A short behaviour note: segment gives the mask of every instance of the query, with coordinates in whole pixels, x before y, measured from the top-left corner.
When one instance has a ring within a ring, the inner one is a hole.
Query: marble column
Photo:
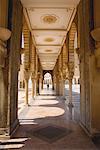
[[[73,71],[70,70],[68,79],[69,81],[69,102],[68,106],[71,107],[73,107],[72,98],[72,83],[73,75],[74,75]]]
[[[31,78],[32,84],[32,99],[34,99],[35,93],[35,79],[33,78]]]
[[[1,28],[0,26],[0,136],[4,135],[5,133],[6,135],[6,129],[5,129],[7,126],[7,116],[8,106],[7,91],[7,86],[6,88],[5,83],[4,76],[5,76],[4,73],[5,64],[5,60],[7,53],[7,51],[5,41],[7,41],[10,37],[11,33],[8,29],[4,28]]]
[[[61,91],[63,92],[61,92],[63,97],[64,95],[65,97],[65,79],[62,79],[62,84]]]
[[[32,72],[31,78],[32,84],[32,99],[35,99],[36,90],[35,92],[36,88],[35,85],[36,87],[36,81],[35,72]]]
[[[36,95],[39,95],[40,93],[39,84],[40,86],[40,72],[37,73],[37,77],[36,88]]]
[[[91,33],[91,34],[93,38],[95,41],[95,49],[94,54],[91,58],[90,65],[90,72],[92,72],[90,77],[91,81],[91,88],[90,92],[91,96],[91,121],[92,119],[91,124],[91,132],[92,136],[97,137],[99,138],[100,136],[100,25],[99,27],[95,27],[94,31],[93,29]]]
[[[54,90],[54,78],[52,78],[52,90]]]
[[[41,89],[43,90],[43,85],[44,81],[42,77]]]
[[[28,105],[29,105],[28,96],[28,88],[29,76],[29,71],[25,70],[24,73],[25,85],[25,104]]]
[[[72,78],[69,78],[69,104],[73,105],[72,104]]]

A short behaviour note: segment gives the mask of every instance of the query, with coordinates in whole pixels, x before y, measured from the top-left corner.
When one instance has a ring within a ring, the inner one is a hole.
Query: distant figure
[[[49,89],[49,84],[47,84],[47,89]]]

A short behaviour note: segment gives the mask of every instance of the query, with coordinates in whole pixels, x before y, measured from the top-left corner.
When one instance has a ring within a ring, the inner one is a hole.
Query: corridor
[[[100,150],[100,10],[100,1],[96,0],[0,0],[0,150],[7,149],[7,150],[14,149],[37,150]]]

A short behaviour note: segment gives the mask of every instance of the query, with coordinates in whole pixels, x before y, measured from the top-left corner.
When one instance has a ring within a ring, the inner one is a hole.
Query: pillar
[[[52,77],[52,90],[56,89],[54,87],[54,77]]]
[[[38,71],[37,75],[36,86],[36,95],[39,95],[40,93],[39,85],[40,83],[40,73]]]
[[[72,98],[72,81],[74,73],[73,72],[73,64],[69,64],[69,73],[68,77],[69,83],[69,105],[68,103],[69,108],[72,108],[73,107]]]
[[[57,72],[56,79],[56,94],[59,95],[59,77]]]
[[[32,99],[34,99],[35,93],[35,85],[34,78],[31,79],[32,83]]]
[[[35,72],[33,72],[31,76],[32,86],[32,99],[34,99],[36,94],[36,81]]]
[[[74,74],[70,72],[69,75],[70,73],[69,78],[69,101],[68,105],[69,109],[69,119],[72,120],[72,119],[73,115],[72,117],[73,108],[72,95],[72,81],[73,77],[72,74]]]
[[[63,96],[65,96],[65,79],[63,77],[62,81],[61,94]]]
[[[9,38],[11,34],[11,33],[8,29],[2,28],[0,26],[0,138],[3,134],[5,137],[7,133],[6,129],[7,131],[7,122],[8,118],[7,120],[8,112],[8,105],[7,92],[7,88],[5,84],[5,81],[4,77],[5,79],[4,75],[5,77],[4,72],[5,64],[5,60],[7,53],[7,51],[5,41],[7,41]]]
[[[90,88],[91,100],[91,112],[92,110],[91,115],[91,131],[92,137],[100,138],[100,23],[98,28],[98,25],[97,27],[96,25],[94,30],[92,30],[91,34],[93,38],[95,41],[95,51],[94,55],[91,56],[90,61],[90,70],[91,74],[90,77],[91,81],[90,85],[91,89]],[[99,11],[99,6],[98,9]]]
[[[44,81],[42,77],[41,89],[43,90],[43,85]]]
[[[72,78],[69,78],[69,105],[72,105]]]
[[[28,105],[29,105],[28,96],[28,88],[29,76],[29,71],[26,71],[25,69],[24,73],[25,83],[25,104]]]

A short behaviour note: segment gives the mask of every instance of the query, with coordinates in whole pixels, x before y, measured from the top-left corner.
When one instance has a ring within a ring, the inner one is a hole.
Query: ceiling
[[[76,7],[79,2],[79,0],[21,0],[22,3],[24,8],[24,13],[29,27],[32,34],[33,42],[34,40],[35,45],[43,70],[53,70],[54,67],[59,54],[60,54],[62,47],[66,38],[66,35],[70,27],[72,21],[74,17],[76,11]]]

